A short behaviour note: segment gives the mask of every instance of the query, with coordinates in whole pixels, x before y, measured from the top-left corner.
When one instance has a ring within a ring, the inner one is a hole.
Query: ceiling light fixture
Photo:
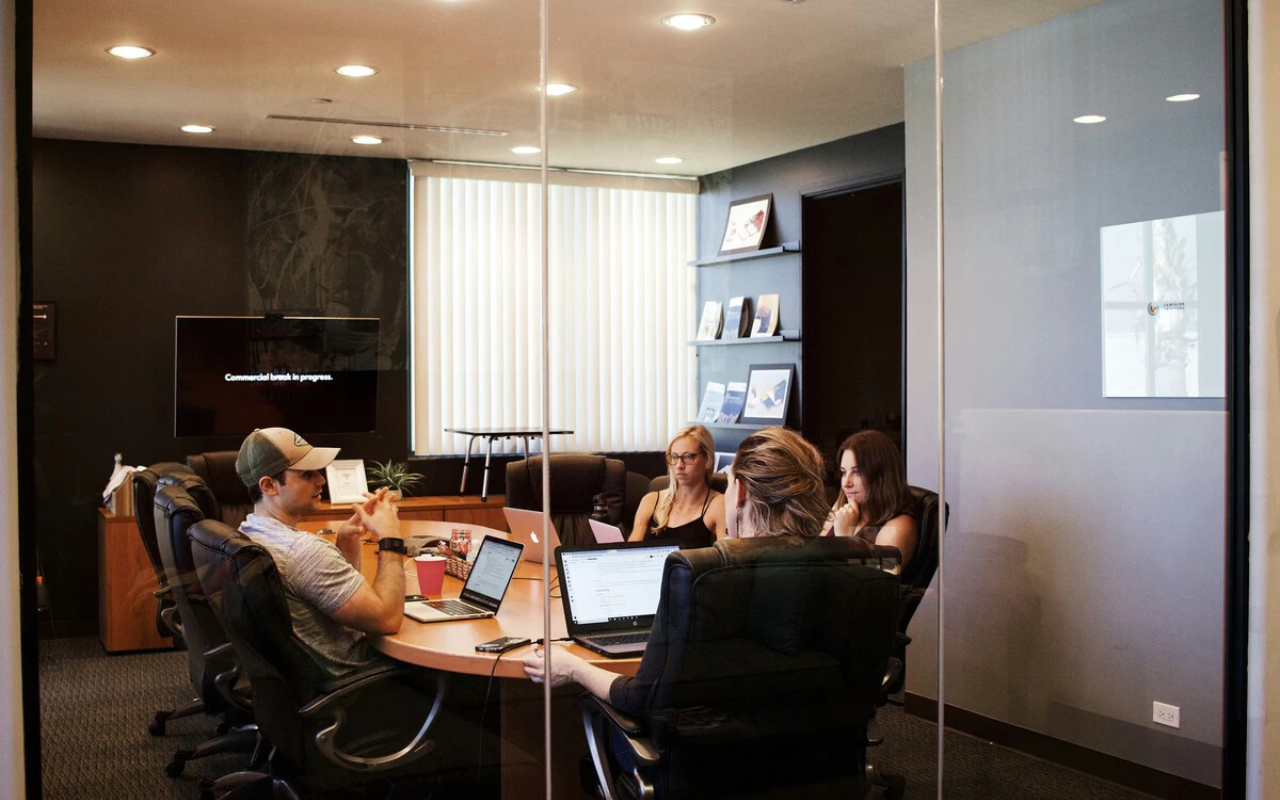
[[[1081,124],[1095,124],[1103,122],[1107,119],[1105,116],[1099,115],[1083,115],[1073,119],[1073,122]]]
[[[511,148],[511,152],[518,155],[531,155],[541,153],[541,148],[534,146],[517,146]]]
[[[349,77],[361,78],[374,75],[379,71],[375,68],[364,65],[345,65],[334,70],[339,74]]]
[[[709,15],[698,13],[680,13],[663,18],[663,24],[685,31],[695,30],[712,25],[716,20]]]
[[[672,156],[668,156],[664,157],[659,157],[655,159],[655,162],[659,164],[670,165],[678,164],[683,162],[683,158]]]
[[[200,124],[189,124],[181,126],[181,130],[184,132],[196,134],[204,134],[211,133],[216,129],[212,126]]]
[[[379,137],[371,135],[359,135],[351,137],[351,142],[362,145],[377,145],[383,143],[383,139]]]
[[[108,48],[106,52],[116,57],[129,60],[133,60],[145,58],[155,55],[155,50],[149,48],[131,45],[119,45]]]
[[[1169,102],[1175,102],[1175,103],[1192,101],[1200,98],[1200,94],[1190,93],[1183,94],[1177,94],[1164,98]]]
[[[553,97],[565,95],[577,91],[577,87],[572,85],[560,83],[552,83],[546,85],[546,94]]]

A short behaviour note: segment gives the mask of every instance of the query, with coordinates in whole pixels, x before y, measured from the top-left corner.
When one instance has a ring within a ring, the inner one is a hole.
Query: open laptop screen
[[[607,547],[561,548],[559,554],[560,577],[569,625],[574,626],[624,623],[628,621],[652,617],[656,612],[660,597],[663,568],[668,554],[679,549],[676,544],[655,544],[633,543]]]
[[[496,612],[501,603],[520,557],[522,546],[496,537],[486,536],[481,543],[481,547],[460,596],[462,600]]]

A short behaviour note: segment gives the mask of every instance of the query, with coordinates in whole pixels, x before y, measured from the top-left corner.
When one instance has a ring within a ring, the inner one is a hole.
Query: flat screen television
[[[215,317],[181,316],[175,317],[175,436],[245,435],[255,429],[283,425],[305,435],[329,433],[370,432],[376,429],[379,323],[377,318],[263,317]]]

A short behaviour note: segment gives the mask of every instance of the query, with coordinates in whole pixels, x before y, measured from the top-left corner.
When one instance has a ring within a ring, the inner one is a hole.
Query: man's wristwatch
[[[401,538],[387,537],[379,539],[378,546],[378,552],[387,551],[391,551],[403,555],[407,552],[404,540]]]

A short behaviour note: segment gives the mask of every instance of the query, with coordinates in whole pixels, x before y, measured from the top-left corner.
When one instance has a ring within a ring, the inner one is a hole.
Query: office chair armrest
[[[214,674],[214,684],[219,694],[230,707],[251,715],[253,710],[251,698],[251,689],[247,684],[241,685],[242,668],[232,644],[228,641],[209,649],[205,652],[206,668]]]
[[[636,768],[622,778],[629,782],[629,793],[642,800],[653,800],[654,786],[640,771],[641,767],[652,766],[660,762],[660,755],[650,739],[644,736],[642,723],[624,714],[609,704],[589,694],[584,694],[580,701],[585,732],[600,794],[606,800],[618,800],[618,792],[614,789],[619,776],[615,776],[614,765],[610,755],[618,738],[627,742]],[[619,737],[611,735],[614,730],[619,731]]]
[[[343,768],[355,771],[368,772],[397,768],[410,763],[431,752],[436,744],[426,737],[439,714],[447,683],[446,673],[435,671],[428,672],[420,668],[391,666],[372,669],[326,685],[326,693],[302,707],[298,713],[304,720],[317,721],[332,720],[315,733],[315,743],[318,751],[331,762]],[[431,706],[415,735],[406,745],[387,755],[372,757],[355,756],[339,749],[336,744],[338,733],[346,718],[345,708],[362,692],[386,680],[428,674],[434,678],[435,690]]]
[[[887,663],[886,671],[881,683],[881,702],[877,704],[883,704],[884,695],[892,694],[898,690],[892,687],[900,687],[904,673],[904,666],[901,660],[896,658],[890,658]]]

